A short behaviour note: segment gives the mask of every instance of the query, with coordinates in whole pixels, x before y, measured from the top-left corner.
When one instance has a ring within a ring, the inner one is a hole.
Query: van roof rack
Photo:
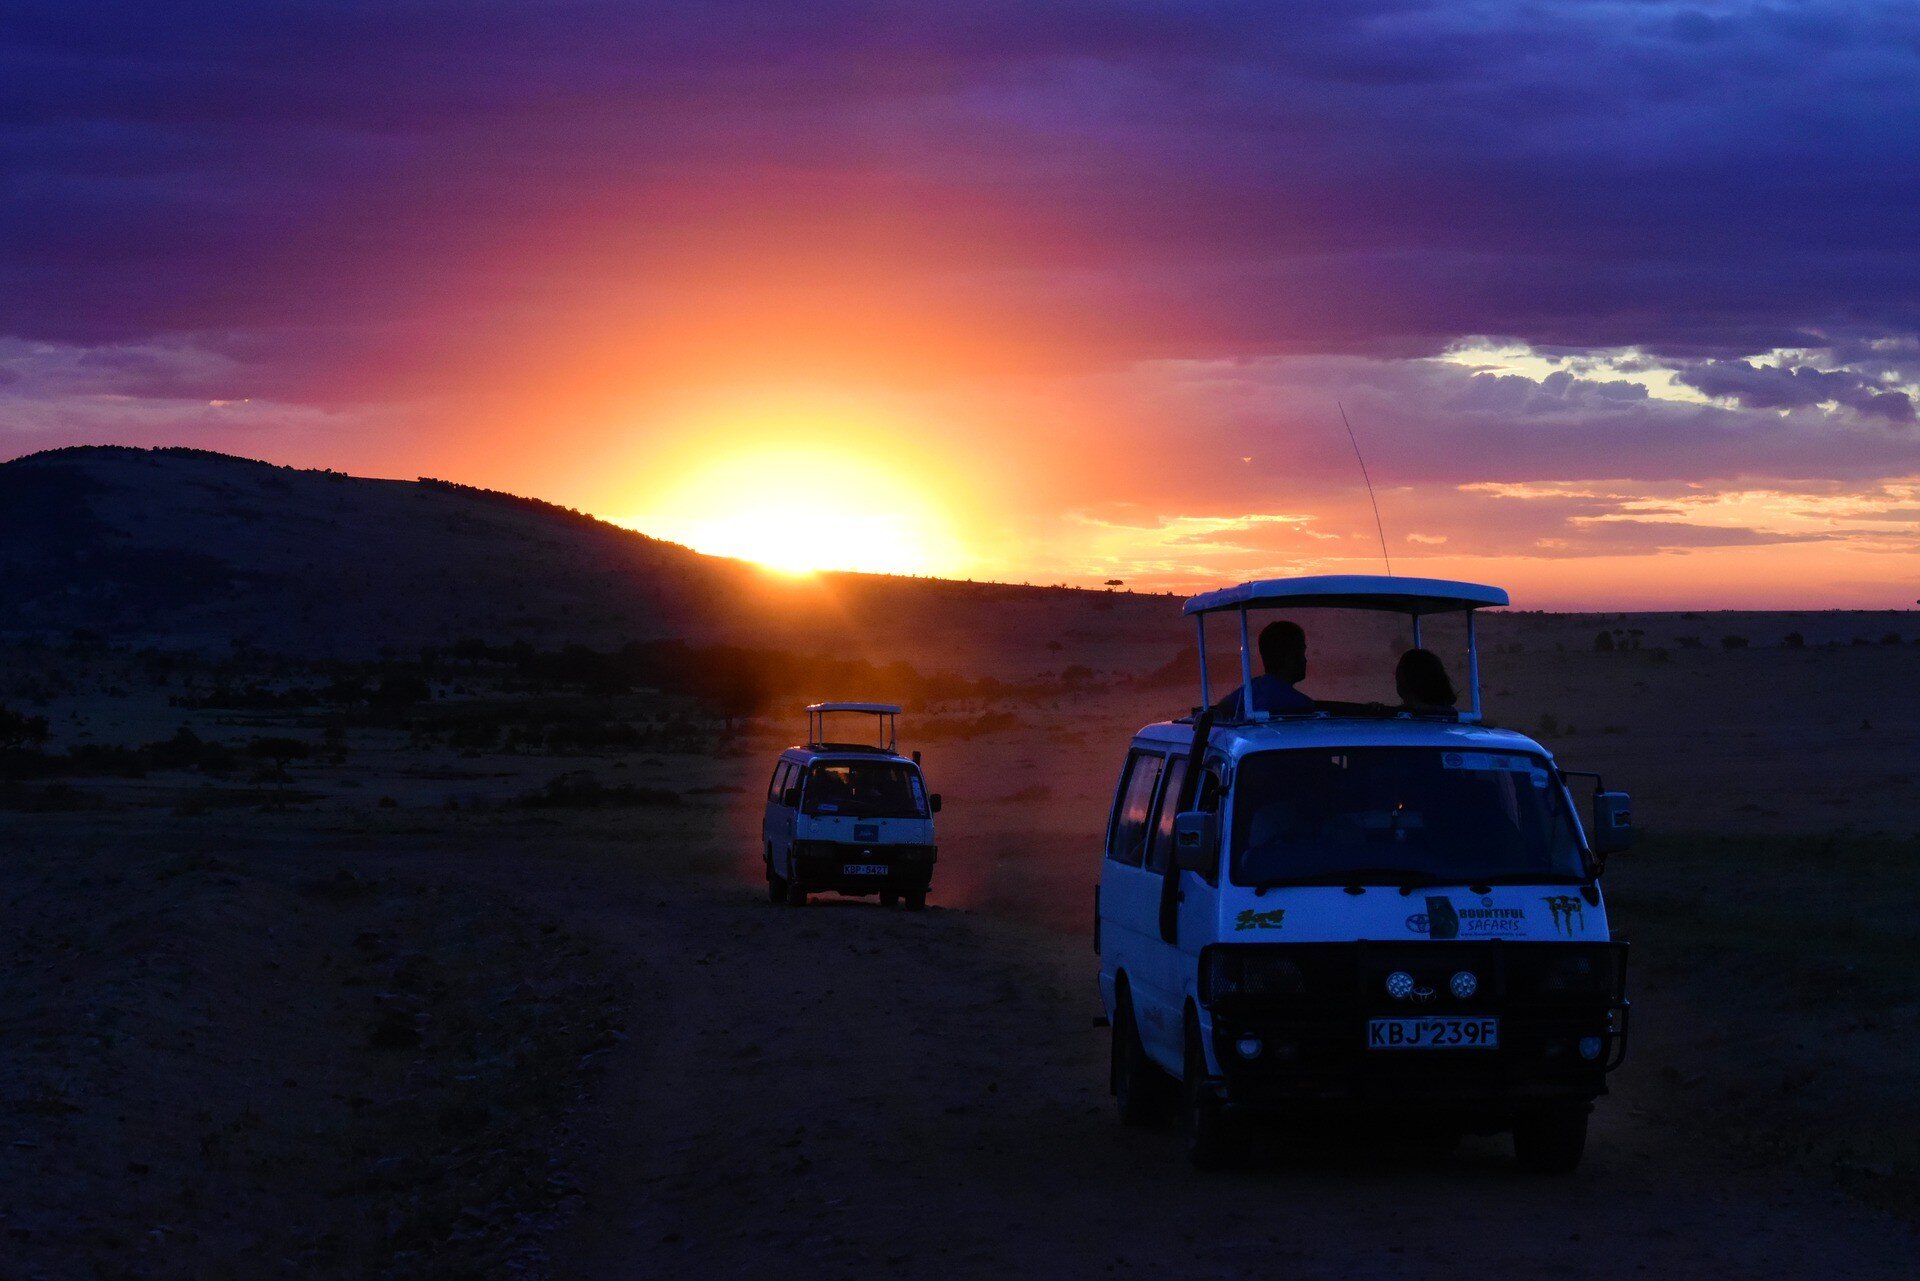
[[[1481,720],[1481,697],[1474,612],[1481,608],[1506,606],[1511,602],[1505,589],[1461,581],[1379,575],[1320,575],[1250,581],[1189,598],[1182,612],[1195,618],[1198,635],[1202,708],[1211,706],[1205,630],[1206,615],[1231,611],[1238,613],[1244,722],[1265,718],[1252,707],[1252,666],[1247,613],[1254,609],[1341,608],[1406,614],[1411,618],[1414,645],[1421,645],[1421,617],[1431,614],[1465,612],[1467,618],[1469,710],[1457,714],[1462,723]]]
[[[1190,598],[1182,610],[1188,616],[1236,609],[1332,607],[1403,613],[1413,616],[1509,605],[1509,594],[1502,588],[1459,581],[1374,575],[1323,575],[1251,581]]]
[[[892,752],[896,750],[897,736],[897,719],[902,707],[896,704],[870,702],[824,701],[807,705],[805,709],[808,719],[808,746],[821,749],[844,750],[859,746],[829,741],[826,737],[826,716],[836,713],[870,714],[878,717],[878,729],[886,741],[872,746],[872,750]]]

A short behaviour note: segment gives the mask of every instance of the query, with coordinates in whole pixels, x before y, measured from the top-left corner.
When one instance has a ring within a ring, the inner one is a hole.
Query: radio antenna
[[[1393,576],[1391,565],[1376,495],[1355,434],[1341,402],[1335,402],[1362,473],[1374,514],[1383,558],[1388,576]]]

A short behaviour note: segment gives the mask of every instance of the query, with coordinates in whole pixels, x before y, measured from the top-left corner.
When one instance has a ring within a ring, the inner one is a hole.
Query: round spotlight
[[[1471,972],[1461,971],[1453,975],[1449,983],[1449,990],[1456,999],[1466,1000],[1474,996],[1478,989],[1477,977]]]
[[[1388,975],[1385,985],[1388,994],[1395,999],[1402,1000],[1408,999],[1415,986],[1413,977],[1405,971],[1395,971]]]
[[[1258,1057],[1262,1051],[1263,1047],[1261,1040],[1255,1037],[1243,1037],[1236,1042],[1236,1049],[1242,1058],[1251,1060]]]
[[[1603,1046],[1602,1039],[1596,1036],[1583,1037],[1579,1042],[1578,1047],[1579,1053],[1583,1059],[1590,1060],[1598,1059],[1602,1051]]]

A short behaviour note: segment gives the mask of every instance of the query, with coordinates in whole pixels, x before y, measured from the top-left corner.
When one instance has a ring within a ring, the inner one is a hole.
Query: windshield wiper
[[[1490,875],[1480,875],[1460,878],[1461,883],[1484,885],[1548,884],[1584,884],[1588,882],[1588,878],[1579,874],[1555,871],[1509,872]]]
[[[1588,879],[1577,874],[1557,871],[1523,872],[1506,872],[1490,875],[1479,873],[1388,867],[1369,867],[1313,875],[1272,879],[1256,883],[1253,887],[1258,891],[1282,887],[1339,885],[1346,886],[1390,886],[1400,888],[1404,893],[1416,888],[1430,888],[1442,886],[1481,886],[1527,884],[1586,884]]]
[[[1451,883],[1451,878],[1437,880],[1432,873],[1422,869],[1391,867],[1368,867],[1297,877],[1277,878],[1256,883],[1256,890],[1292,886],[1339,885],[1357,885],[1368,884],[1407,887]]]

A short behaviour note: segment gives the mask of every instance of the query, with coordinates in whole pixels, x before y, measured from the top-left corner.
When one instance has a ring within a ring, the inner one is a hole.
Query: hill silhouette
[[[1049,646],[1064,598],[1106,610],[1166,621],[1165,598],[856,574],[784,578],[739,561],[713,557],[539,500],[432,479],[390,480],[287,467],[202,450],[100,446],[52,450],[0,464],[0,636],[57,637],[87,630],[118,641],[217,650],[237,644],[288,654],[353,657],[475,638],[491,643],[610,645],[656,639],[755,644],[1022,674],[1071,662]]]

